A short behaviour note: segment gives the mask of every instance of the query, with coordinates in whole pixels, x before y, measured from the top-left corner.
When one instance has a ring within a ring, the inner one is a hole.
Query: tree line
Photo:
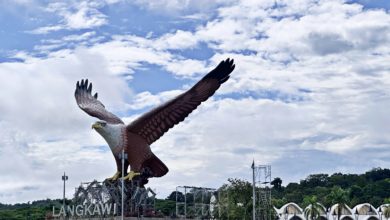
[[[390,203],[390,169],[375,168],[362,174],[349,174],[335,173],[331,175],[325,174],[315,174],[309,175],[306,179],[302,180],[298,183],[289,183],[286,187],[282,186],[282,179],[277,177],[271,183],[273,187],[272,188],[273,205],[279,207],[288,202],[294,202],[303,207],[307,207],[307,202],[305,202],[305,198],[315,196],[319,199],[317,200],[326,207],[332,206],[332,194],[341,194],[347,204],[351,207],[353,207],[358,204],[367,202],[376,207],[385,203]]]
[[[276,176],[271,183],[272,205],[278,208],[289,202],[297,203],[301,207],[314,206],[318,202],[322,204],[327,208],[336,203],[346,204],[352,208],[358,204],[367,202],[376,207],[382,204],[390,204],[390,169],[375,168],[362,174],[349,174],[335,173],[331,175],[325,174],[311,174],[298,183],[290,183],[284,186],[281,178]],[[235,178],[231,178],[217,190],[221,192],[226,192],[230,195],[225,198],[220,198],[220,204],[228,208],[220,215],[227,216],[231,219],[250,219],[252,215],[252,183],[246,180]],[[53,200],[47,199],[32,202],[17,204],[0,204],[0,219],[44,219],[52,210],[52,206],[59,207],[63,201],[59,199]],[[176,210],[176,192],[174,191],[166,199],[156,199],[155,209],[166,216],[175,216]],[[185,197],[190,201],[190,192],[184,195],[178,191],[178,200],[183,201]],[[66,203],[71,203],[69,199]],[[310,214],[315,216],[315,213]]]
[[[310,205],[315,207],[317,203],[321,203],[327,208],[334,204],[346,204],[352,208],[355,205],[368,202],[376,208],[382,204],[390,204],[390,169],[375,168],[362,174],[349,174],[335,173],[331,175],[325,174],[312,174],[302,180],[298,183],[290,183],[284,186],[281,178],[276,176],[271,183],[271,189],[272,199],[270,212],[274,212],[272,206],[279,208],[289,202],[293,202],[297,204],[301,207],[306,207]],[[230,178],[227,183],[222,186],[217,190],[229,193],[228,198],[220,198],[221,205],[229,208],[222,213],[222,218],[227,216],[231,219],[250,219],[252,215],[252,183],[246,180],[235,178]],[[175,215],[175,208],[176,192],[172,192],[165,200],[157,200],[155,207],[166,215]]]

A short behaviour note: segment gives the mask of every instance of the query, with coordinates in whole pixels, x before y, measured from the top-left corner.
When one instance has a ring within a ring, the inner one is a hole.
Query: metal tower
[[[255,165],[253,162],[252,166],[253,172],[254,195],[255,211],[255,215],[254,215],[256,220],[271,220],[272,215],[271,211],[272,207],[271,200],[271,165]]]

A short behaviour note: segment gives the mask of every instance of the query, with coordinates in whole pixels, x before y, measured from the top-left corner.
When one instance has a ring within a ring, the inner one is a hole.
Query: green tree
[[[155,207],[156,211],[163,213],[166,216],[171,216],[175,215],[176,209],[176,202],[168,199],[164,200],[160,199],[156,199],[155,202]]]
[[[214,216],[221,214],[220,219],[250,219],[252,214],[252,184],[246,181],[238,179],[228,179],[229,183],[224,185],[219,189],[220,195],[219,199],[218,204],[224,211],[220,213],[215,213]]]
[[[351,207],[355,206],[356,205],[364,202],[363,197],[364,193],[362,188],[360,186],[356,185],[352,185],[349,189],[349,197],[351,204],[350,202]]]
[[[172,191],[174,192],[170,192],[172,193],[166,198],[167,200],[176,201],[176,198],[178,202],[184,202],[185,198],[184,200],[184,194],[182,192],[178,191]]]
[[[374,168],[373,169],[365,173],[366,179],[370,181],[377,181],[382,180],[388,178],[389,178],[390,174],[390,169]]]
[[[278,208],[279,208],[288,203],[288,201],[284,198],[279,199],[277,198],[272,198],[272,205]]]
[[[317,198],[317,197],[313,195],[314,196],[305,196],[304,199],[304,204],[307,205],[307,206],[304,211],[304,216],[305,214],[306,219],[313,220],[318,220],[321,214],[322,206],[318,203]]]
[[[337,204],[337,219],[340,220],[340,216],[342,215],[342,210],[347,208],[347,205],[346,205],[348,201],[347,196],[347,192],[340,187],[339,186],[335,186],[334,188],[333,186],[331,193],[329,194],[329,198],[332,203],[333,204]]]
[[[281,190],[282,188],[282,179],[278,177],[276,177],[272,182],[271,180],[271,185],[273,185],[273,188],[276,190]]]
[[[318,186],[320,187],[315,187],[314,190],[313,194],[317,196],[318,202],[328,207],[332,204],[331,203],[330,201],[327,201],[327,196],[330,194],[331,188],[327,187],[322,187]]]
[[[301,185],[307,187],[313,188],[317,186],[327,186],[329,181],[329,179],[328,174],[311,174],[313,175],[309,175],[306,179],[301,181]]]
[[[289,201],[291,202],[300,203],[302,202],[304,193],[302,193],[302,191],[301,186],[297,183],[290,183],[286,186],[285,190],[285,194],[284,197]]]

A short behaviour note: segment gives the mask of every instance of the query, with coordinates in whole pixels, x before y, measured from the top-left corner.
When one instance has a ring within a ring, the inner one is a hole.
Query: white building
[[[340,212],[339,214],[339,209],[338,204],[334,204],[330,209],[330,210],[328,214],[328,219],[331,220],[356,220],[358,219],[354,219],[353,213],[351,208],[347,205],[344,206],[346,207],[340,207]]]
[[[371,204],[367,203],[363,203],[355,206],[352,211],[353,211],[356,220],[379,220],[379,216],[380,217],[378,212]]]
[[[379,215],[380,220],[389,220],[390,218],[388,218],[386,219],[383,215],[383,213],[386,208],[390,208],[390,204],[384,204],[380,206],[376,209],[376,210]]]
[[[305,220],[304,214],[302,209],[295,203],[289,203],[284,205],[279,209],[278,210],[275,206],[274,208],[280,220]]]
[[[327,212],[326,208],[322,205],[323,204],[317,203],[320,209],[321,210],[318,210],[320,215],[319,218],[319,220],[327,220]],[[307,209],[311,209],[311,206],[313,205],[310,205],[304,209],[304,213],[305,213]]]
[[[370,203],[365,203],[356,205],[352,210],[347,204],[345,207],[341,207],[340,214],[339,216],[338,204],[336,204],[331,207],[327,209],[320,203],[320,216],[319,220],[390,220],[383,217],[383,209],[390,208],[390,204],[384,204],[375,209]],[[304,214],[303,209],[296,204],[291,202],[284,205],[279,209],[275,207],[274,208],[275,211],[279,220],[307,220]],[[304,209],[310,208],[310,205]]]

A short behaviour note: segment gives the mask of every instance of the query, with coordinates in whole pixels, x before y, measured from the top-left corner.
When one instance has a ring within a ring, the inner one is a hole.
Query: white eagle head
[[[97,121],[92,125],[92,129],[95,129],[107,142],[112,150],[122,146],[123,144],[123,136],[122,134],[124,126],[123,124],[112,124],[108,123],[105,121]]]

